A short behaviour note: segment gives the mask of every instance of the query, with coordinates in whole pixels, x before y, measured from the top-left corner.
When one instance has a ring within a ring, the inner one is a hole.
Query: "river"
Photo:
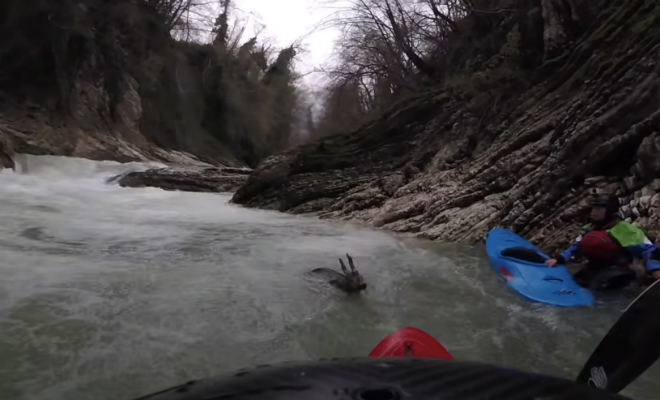
[[[602,299],[594,309],[561,309],[530,303],[511,293],[489,268],[481,246],[436,244],[363,229],[349,224],[243,208],[229,204],[230,195],[170,192],[153,188],[131,189],[106,184],[105,179],[118,173],[147,166],[44,156],[22,158],[20,171],[0,170],[0,397],[4,400],[126,400],[193,379],[253,365],[289,360],[366,355],[385,335],[405,326],[419,327],[439,339],[456,358],[482,361],[572,378],[634,294]],[[370,287],[360,297],[348,297],[307,275],[307,271],[320,266],[338,268],[338,257],[350,252]],[[638,400],[651,400],[660,389],[660,368],[654,367],[623,393]]]

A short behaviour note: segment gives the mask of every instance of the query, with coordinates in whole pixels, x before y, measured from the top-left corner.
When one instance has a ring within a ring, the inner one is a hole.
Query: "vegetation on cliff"
[[[522,234],[539,243],[562,246],[573,239],[588,207],[586,200],[591,191],[615,192],[622,199],[624,216],[655,232],[660,228],[660,164],[657,156],[660,145],[660,104],[658,95],[660,48],[660,2],[648,0],[617,0],[611,1],[557,0],[508,1],[429,0],[422,3],[404,0],[355,0],[339,49],[348,54],[335,71],[324,123],[330,125],[334,115],[358,116],[347,126],[324,128],[322,139],[272,157],[264,161],[232,199],[237,203],[292,212],[318,212],[323,217],[350,218],[389,229],[441,240],[478,240],[484,231],[498,225]],[[333,95],[352,97],[355,101],[333,101]]]
[[[254,166],[266,156],[289,146],[296,93],[292,63],[297,51],[292,47],[275,52],[255,36],[244,41],[245,26],[233,16],[231,0],[211,2],[196,0],[41,0],[29,1],[7,0],[0,3],[0,154],[16,152],[59,154],[108,159],[167,159],[167,151],[184,151],[212,163]]]
[[[539,23],[540,11],[530,1],[518,6],[516,1],[430,0],[351,0],[346,7],[331,16],[324,24],[342,29],[342,38],[336,44],[336,60],[323,69],[331,81],[325,89],[325,102],[322,115],[314,126],[313,136],[320,137],[354,130],[366,122],[380,115],[397,102],[440,85],[450,86],[477,93],[483,97],[483,104],[476,105],[486,111],[513,91],[524,89],[527,84],[526,72],[538,66],[549,57],[553,57],[557,47],[566,44],[550,42],[552,49],[545,49],[543,43],[543,25]],[[325,0],[333,5],[336,0]],[[562,9],[551,12],[561,13]]]

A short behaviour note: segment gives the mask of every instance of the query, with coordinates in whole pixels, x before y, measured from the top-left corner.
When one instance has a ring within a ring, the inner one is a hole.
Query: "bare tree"
[[[160,17],[167,30],[171,32],[176,39],[187,41],[191,41],[204,38],[213,29],[213,16],[217,9],[222,7],[223,3],[229,3],[222,0],[141,0],[150,8],[156,12]]]
[[[499,12],[502,1],[470,0],[349,0],[345,7],[346,1],[326,0],[322,3],[335,9],[329,18],[322,22],[320,29],[331,27],[340,29],[342,37],[336,42],[334,62],[318,70],[330,78],[324,111],[328,117],[321,117],[320,126],[327,127],[318,131],[325,134],[347,128],[343,122],[334,128],[328,128],[339,114],[350,115],[347,119],[358,125],[390,105],[395,101],[432,83],[443,80],[446,75],[447,62],[457,38],[473,33],[474,29],[462,22],[466,20],[475,21],[482,19],[491,23],[492,15]],[[348,89],[359,102],[340,102],[335,99],[347,95]]]
[[[386,107],[398,96],[417,90],[424,80],[437,79],[437,67],[428,61],[426,55],[439,48],[438,41],[455,30],[450,17],[442,12],[434,0],[350,0],[347,6],[342,7],[334,0],[326,0],[325,4],[334,8],[335,12],[321,24],[320,29],[331,27],[340,29],[341,37],[335,45],[335,64],[318,69],[330,78],[324,109],[326,116],[321,118],[318,134],[323,135],[349,128],[350,124],[357,124]],[[339,123],[336,117],[340,114],[350,115]]]

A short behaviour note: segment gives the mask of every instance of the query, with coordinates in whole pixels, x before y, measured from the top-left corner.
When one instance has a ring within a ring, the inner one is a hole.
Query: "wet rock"
[[[251,170],[238,168],[206,167],[172,167],[170,168],[157,168],[144,171],[133,171],[109,179],[108,183],[116,183],[123,187],[155,187],[167,190],[172,190],[196,192],[232,192],[245,183]]]
[[[606,177],[604,176],[592,176],[594,177],[589,177],[585,179],[584,183],[590,186],[597,183],[602,182],[606,180]]]
[[[640,197],[640,202],[638,207],[640,215],[643,216],[648,216],[651,200],[651,196],[645,196],[641,198]]]
[[[634,167],[637,175],[641,178],[648,178],[652,179],[656,177],[660,174],[660,136],[657,132],[653,132],[652,134],[644,138],[638,149],[637,156],[637,162]]]
[[[630,205],[630,203],[632,200],[632,196],[625,196],[623,197],[619,197],[619,204],[624,205]]]
[[[632,217],[632,210],[631,206],[626,204],[627,205],[623,205],[620,209],[620,213],[623,218],[628,218]]]
[[[660,191],[660,178],[656,178],[655,180],[654,178],[648,186],[648,188],[655,192]]]
[[[0,139],[0,169],[5,168],[14,168],[14,162],[12,154],[13,152],[10,151],[8,144],[4,143]]]
[[[623,179],[623,183],[628,190],[631,190],[635,188],[637,183],[636,182],[635,176],[628,176],[630,177],[626,177]]]
[[[651,197],[655,194],[657,190],[655,190],[650,186],[652,185],[648,185],[641,189],[640,198],[648,196]]]
[[[647,232],[647,236],[656,240],[660,238],[660,194],[655,194],[650,198],[648,210],[644,213],[640,213],[642,214],[636,223],[640,226],[644,227]]]
[[[648,223],[648,217],[641,217],[635,221],[635,224],[644,229],[648,229],[649,224]]]

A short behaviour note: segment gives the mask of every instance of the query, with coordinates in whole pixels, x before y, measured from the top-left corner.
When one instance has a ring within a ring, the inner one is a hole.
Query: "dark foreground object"
[[[660,281],[656,281],[633,301],[600,343],[587,362],[577,378],[578,382],[601,388],[613,392],[617,392],[623,389],[651,366],[660,356],[660,347],[657,343],[660,339],[660,317],[659,313],[660,299]]]
[[[632,269],[623,267],[615,266],[603,269],[601,268],[591,268],[587,266],[578,271],[574,274],[574,278],[580,286],[593,290],[618,290],[628,286],[636,280],[636,274]]]
[[[315,362],[311,363],[290,363],[241,371],[216,378],[194,381],[139,399],[160,400],[303,400],[393,400],[414,399],[461,400],[621,400],[625,397],[563,379],[478,363],[416,358],[363,358],[357,359]]]

